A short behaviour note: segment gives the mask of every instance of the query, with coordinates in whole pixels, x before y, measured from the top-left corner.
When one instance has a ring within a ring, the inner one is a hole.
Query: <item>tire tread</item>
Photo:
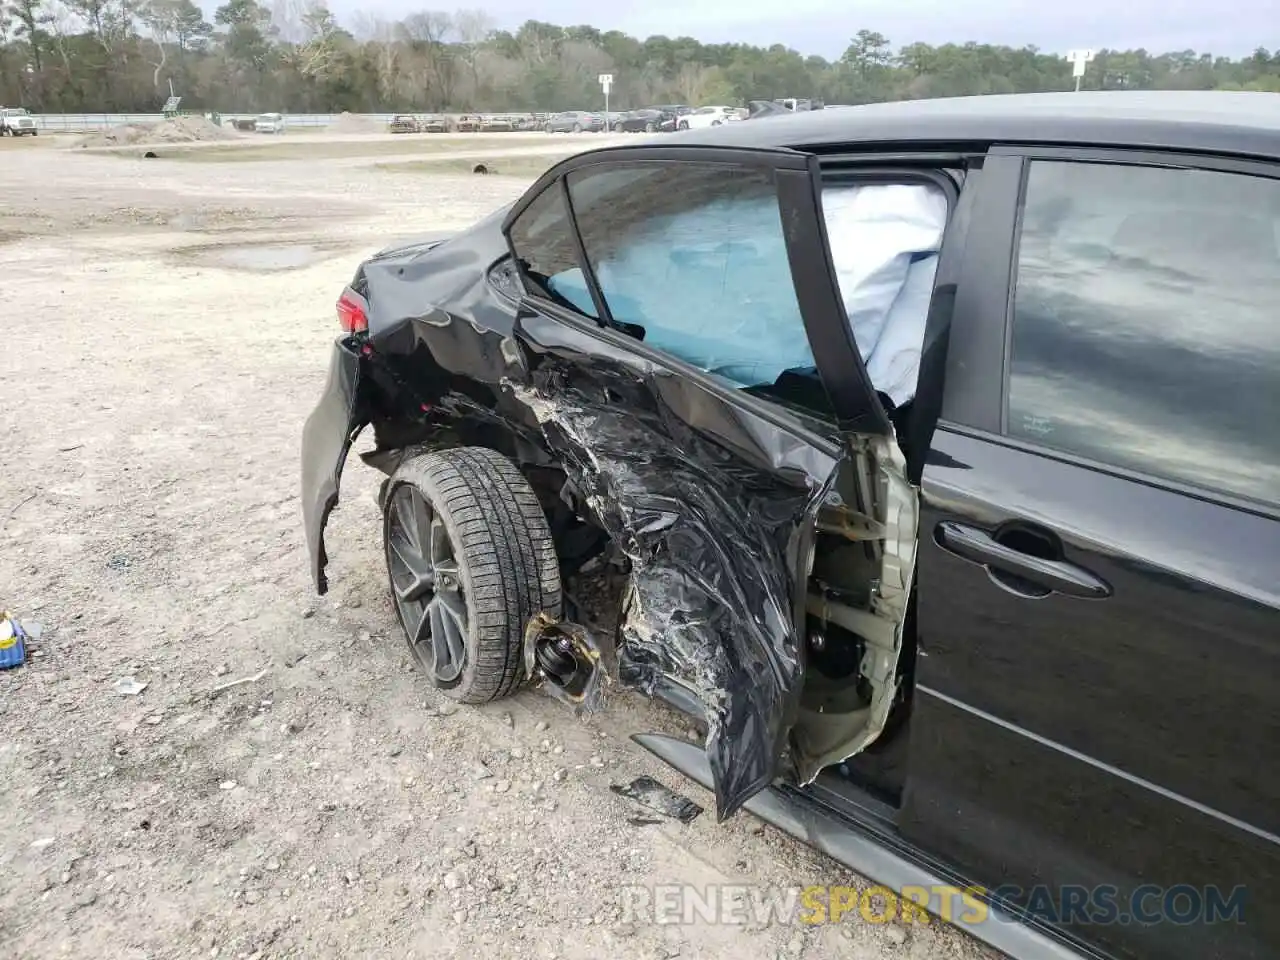
[[[538,498],[517,466],[501,453],[484,447],[461,447],[423,454],[403,462],[392,479],[391,487],[411,482],[428,499],[450,529],[466,588],[469,628],[468,653],[475,659],[462,684],[449,693],[464,703],[485,703],[511,694],[522,680],[523,631],[530,618],[543,609],[559,616],[561,600],[559,564],[552,536]]]

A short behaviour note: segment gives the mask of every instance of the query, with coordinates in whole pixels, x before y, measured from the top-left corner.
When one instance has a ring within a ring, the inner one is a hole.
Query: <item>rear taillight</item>
[[[336,307],[339,322],[344,332],[351,334],[368,331],[368,320],[364,308],[350,292],[344,292],[337,302]]]

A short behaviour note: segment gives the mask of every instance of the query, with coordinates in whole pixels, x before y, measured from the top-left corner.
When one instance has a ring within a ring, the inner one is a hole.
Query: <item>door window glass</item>
[[[1280,503],[1280,181],[1217,172],[1090,163],[1034,162],[1030,169],[1014,299],[1007,424],[1010,435],[1120,467],[1253,499]]]

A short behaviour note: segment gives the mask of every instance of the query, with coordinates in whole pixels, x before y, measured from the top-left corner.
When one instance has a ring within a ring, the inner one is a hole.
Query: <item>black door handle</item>
[[[1112,595],[1112,589],[1108,583],[1086,570],[1063,560],[1047,559],[1026,553],[1001,543],[985,531],[952,521],[942,521],[935,528],[935,540],[939,546],[956,555],[984,566],[991,572],[1001,571],[1037,585],[1047,590],[1068,596],[1089,599],[1103,599]]]

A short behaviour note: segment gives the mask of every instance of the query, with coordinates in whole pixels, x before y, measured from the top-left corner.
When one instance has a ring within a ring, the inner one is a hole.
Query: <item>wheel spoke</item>
[[[452,592],[442,591],[432,601],[434,612],[432,626],[433,645],[436,652],[436,676],[447,681],[455,679],[461,672],[464,662],[466,625],[464,609],[460,598]]]
[[[439,516],[433,516],[430,522],[428,539],[429,547],[427,555],[432,565],[438,569],[443,561],[452,561],[452,551],[444,525]]]
[[[424,608],[420,617],[410,634],[410,646],[416,650],[423,651],[431,639],[431,616],[432,604],[428,603]]]
[[[394,524],[389,532],[389,545],[397,560],[411,572],[416,571],[422,563],[422,559],[417,553],[402,531]]]
[[[434,523],[434,514],[430,506],[421,496],[415,492],[411,494],[413,534],[420,555],[429,563],[431,562],[433,545],[432,530]]]
[[[419,602],[428,597],[435,587],[435,577],[432,571],[418,572],[411,569],[408,583],[403,587],[393,583],[397,595],[402,602],[409,603]]]
[[[409,486],[403,485],[396,490],[394,501],[394,508],[397,524],[404,537],[404,542],[408,549],[418,556],[425,558],[418,536],[412,490]]]

